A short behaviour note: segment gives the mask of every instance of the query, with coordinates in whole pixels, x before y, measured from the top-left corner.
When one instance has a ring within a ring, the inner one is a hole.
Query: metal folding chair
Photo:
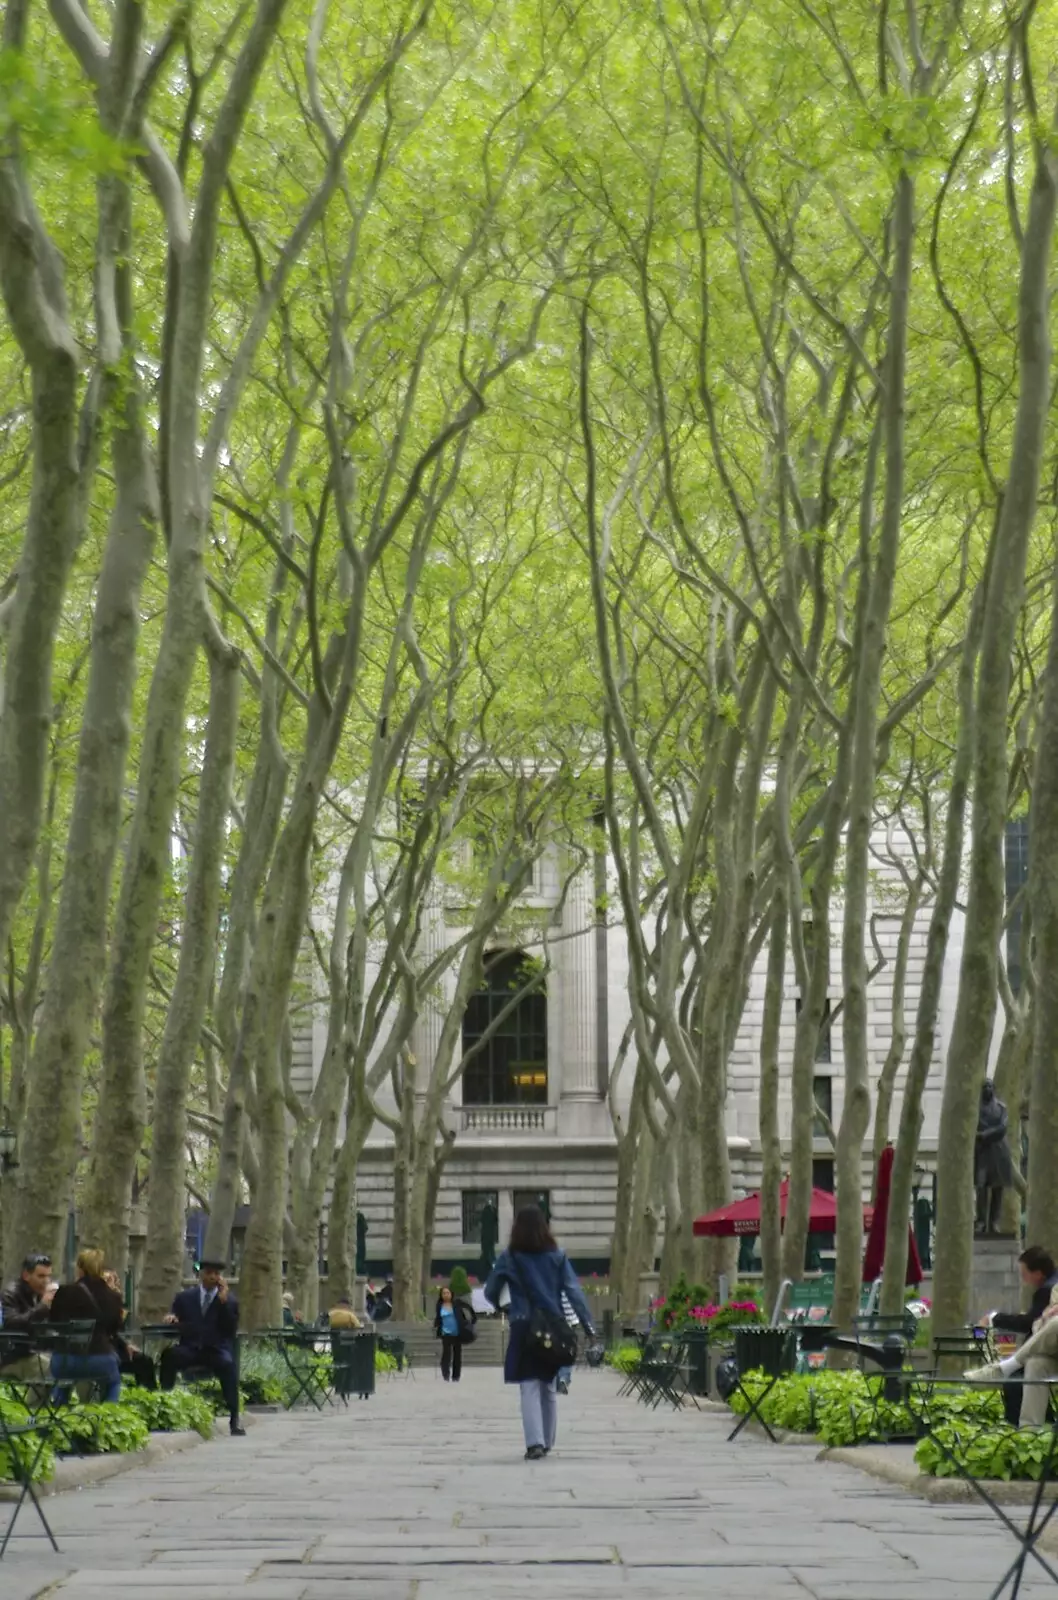
[[[54,1430],[54,1418],[36,1418],[24,1423],[11,1423],[6,1418],[4,1408],[0,1405],[0,1445],[6,1446],[16,1481],[21,1484],[21,1491],[12,1511],[0,1547],[0,1561],[4,1557],[18,1518],[27,1500],[32,1502],[45,1533],[55,1551],[59,1549],[34,1487],[34,1476]],[[30,1441],[35,1437],[37,1442],[35,1451]]]
[[[753,1325],[733,1329],[735,1341],[735,1359],[738,1371],[737,1393],[742,1393],[749,1409],[739,1418],[727,1441],[732,1442],[752,1419],[757,1419],[773,1444],[778,1442],[761,1411],[764,1402],[781,1378],[792,1372],[796,1364],[797,1343],[795,1329],[787,1327],[764,1327]],[[758,1395],[745,1388],[744,1378],[751,1371],[762,1371],[768,1381]]]

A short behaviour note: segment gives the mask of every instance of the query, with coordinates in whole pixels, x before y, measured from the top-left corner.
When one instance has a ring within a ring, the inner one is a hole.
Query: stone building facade
[[[627,944],[622,923],[596,919],[597,890],[609,874],[604,861],[574,880],[562,904],[558,862],[544,859],[520,905],[529,919],[548,924],[551,973],[527,1033],[495,1053],[498,1060],[466,1076],[445,1113],[457,1139],[445,1172],[437,1211],[434,1257],[439,1267],[477,1259],[476,1217],[487,1198],[499,1207],[501,1239],[520,1201],[544,1195],[557,1231],[582,1270],[606,1272],[616,1195],[616,1154],[608,1098],[609,1074],[629,1017]],[[759,958],[729,1068],[727,1127],[735,1197],[759,1187],[758,1078],[767,953]],[[876,839],[878,862],[872,888],[872,932],[867,935],[877,970],[869,989],[871,1072],[878,1079],[891,1038],[893,973],[904,901],[900,876],[884,859],[894,842]],[[384,1271],[389,1261],[392,1218],[391,1143],[389,1133],[377,1126],[359,1168],[357,1200],[369,1223],[369,1262],[374,1272]],[[942,1076],[954,1009],[962,942],[962,921],[957,913],[951,933],[931,1078],[926,1093],[920,1163],[928,1172],[935,1154]],[[911,940],[905,997],[908,1043],[894,1101],[891,1127],[895,1130],[924,966],[930,907],[920,908]],[[821,1041],[816,1070],[816,1095],[837,1125],[842,1109],[841,1018]],[[781,1125],[786,1138],[790,1119],[790,1077],[799,990],[791,966],[785,984],[781,1048]],[[295,1079],[308,1088],[323,1056],[323,1018],[295,1040]],[[424,1069],[433,1060],[441,1025],[441,1002],[419,1018],[412,1045]],[[427,953],[466,922],[458,904],[436,908],[425,934]],[[820,1187],[833,1186],[832,1150],[825,1137],[815,1140],[816,1180]],[[840,907],[835,906],[831,965],[831,1004],[840,998]],[[624,1105],[633,1080],[630,1063],[621,1076],[616,1100]],[[510,940],[498,940],[490,960],[511,956]],[[865,1162],[865,1193],[870,1190],[869,1162]]]

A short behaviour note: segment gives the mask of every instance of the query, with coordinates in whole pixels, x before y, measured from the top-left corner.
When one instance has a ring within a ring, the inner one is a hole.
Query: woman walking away
[[[510,1335],[504,1368],[505,1382],[520,1386],[521,1409],[527,1460],[537,1460],[547,1455],[555,1444],[557,1421],[555,1385],[558,1372],[571,1359],[570,1346],[575,1344],[561,1304],[564,1294],[589,1337],[594,1334],[590,1309],[568,1258],[559,1249],[541,1209],[532,1205],[518,1212],[507,1248],[496,1261],[483,1292],[491,1304],[498,1307],[504,1287],[509,1291]]]
[[[102,1251],[85,1248],[76,1258],[77,1279],[75,1283],[58,1287],[51,1303],[50,1318],[51,1322],[92,1321],[93,1329],[87,1351],[80,1353],[54,1353],[51,1358],[52,1376],[57,1382],[54,1399],[61,1399],[63,1382],[91,1381],[103,1385],[105,1402],[117,1402],[121,1393],[121,1375],[114,1340],[120,1331],[124,1317],[124,1309],[120,1295],[103,1278],[104,1258]]]
[[[470,1320],[475,1315],[464,1304],[456,1301],[451,1288],[445,1285],[441,1291],[437,1304],[434,1325],[436,1334],[442,1341],[441,1373],[445,1381],[459,1382],[461,1378],[462,1362],[462,1350],[466,1327],[472,1324]]]

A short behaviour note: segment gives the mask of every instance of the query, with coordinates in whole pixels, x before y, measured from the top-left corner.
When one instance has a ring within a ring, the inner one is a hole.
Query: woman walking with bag
[[[434,1326],[436,1336],[442,1341],[441,1373],[445,1381],[459,1382],[461,1378],[463,1345],[473,1342],[475,1336],[476,1314],[468,1301],[454,1294],[453,1287],[443,1286],[437,1302]]]
[[[567,1257],[559,1250],[542,1211],[533,1205],[520,1211],[514,1223],[508,1247],[496,1261],[484,1290],[485,1297],[497,1308],[504,1288],[508,1289],[510,1334],[504,1369],[505,1382],[519,1385],[527,1460],[539,1460],[554,1447],[557,1424],[555,1383],[558,1372],[576,1358],[576,1336],[561,1307],[564,1294],[589,1336],[594,1333],[589,1306]]]

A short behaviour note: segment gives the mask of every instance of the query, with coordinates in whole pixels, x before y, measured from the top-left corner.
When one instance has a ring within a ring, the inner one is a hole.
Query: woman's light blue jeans
[[[554,1446],[557,1429],[557,1406],[554,1380],[529,1379],[519,1383],[523,1430],[527,1449],[535,1446],[550,1450]]]
[[[115,1354],[87,1354],[75,1355],[56,1353],[51,1356],[52,1378],[66,1383],[73,1381],[97,1381],[106,1384],[105,1402],[116,1402],[120,1400],[122,1384],[118,1359]],[[62,1389],[56,1389],[52,1399],[57,1402],[63,1397]]]

